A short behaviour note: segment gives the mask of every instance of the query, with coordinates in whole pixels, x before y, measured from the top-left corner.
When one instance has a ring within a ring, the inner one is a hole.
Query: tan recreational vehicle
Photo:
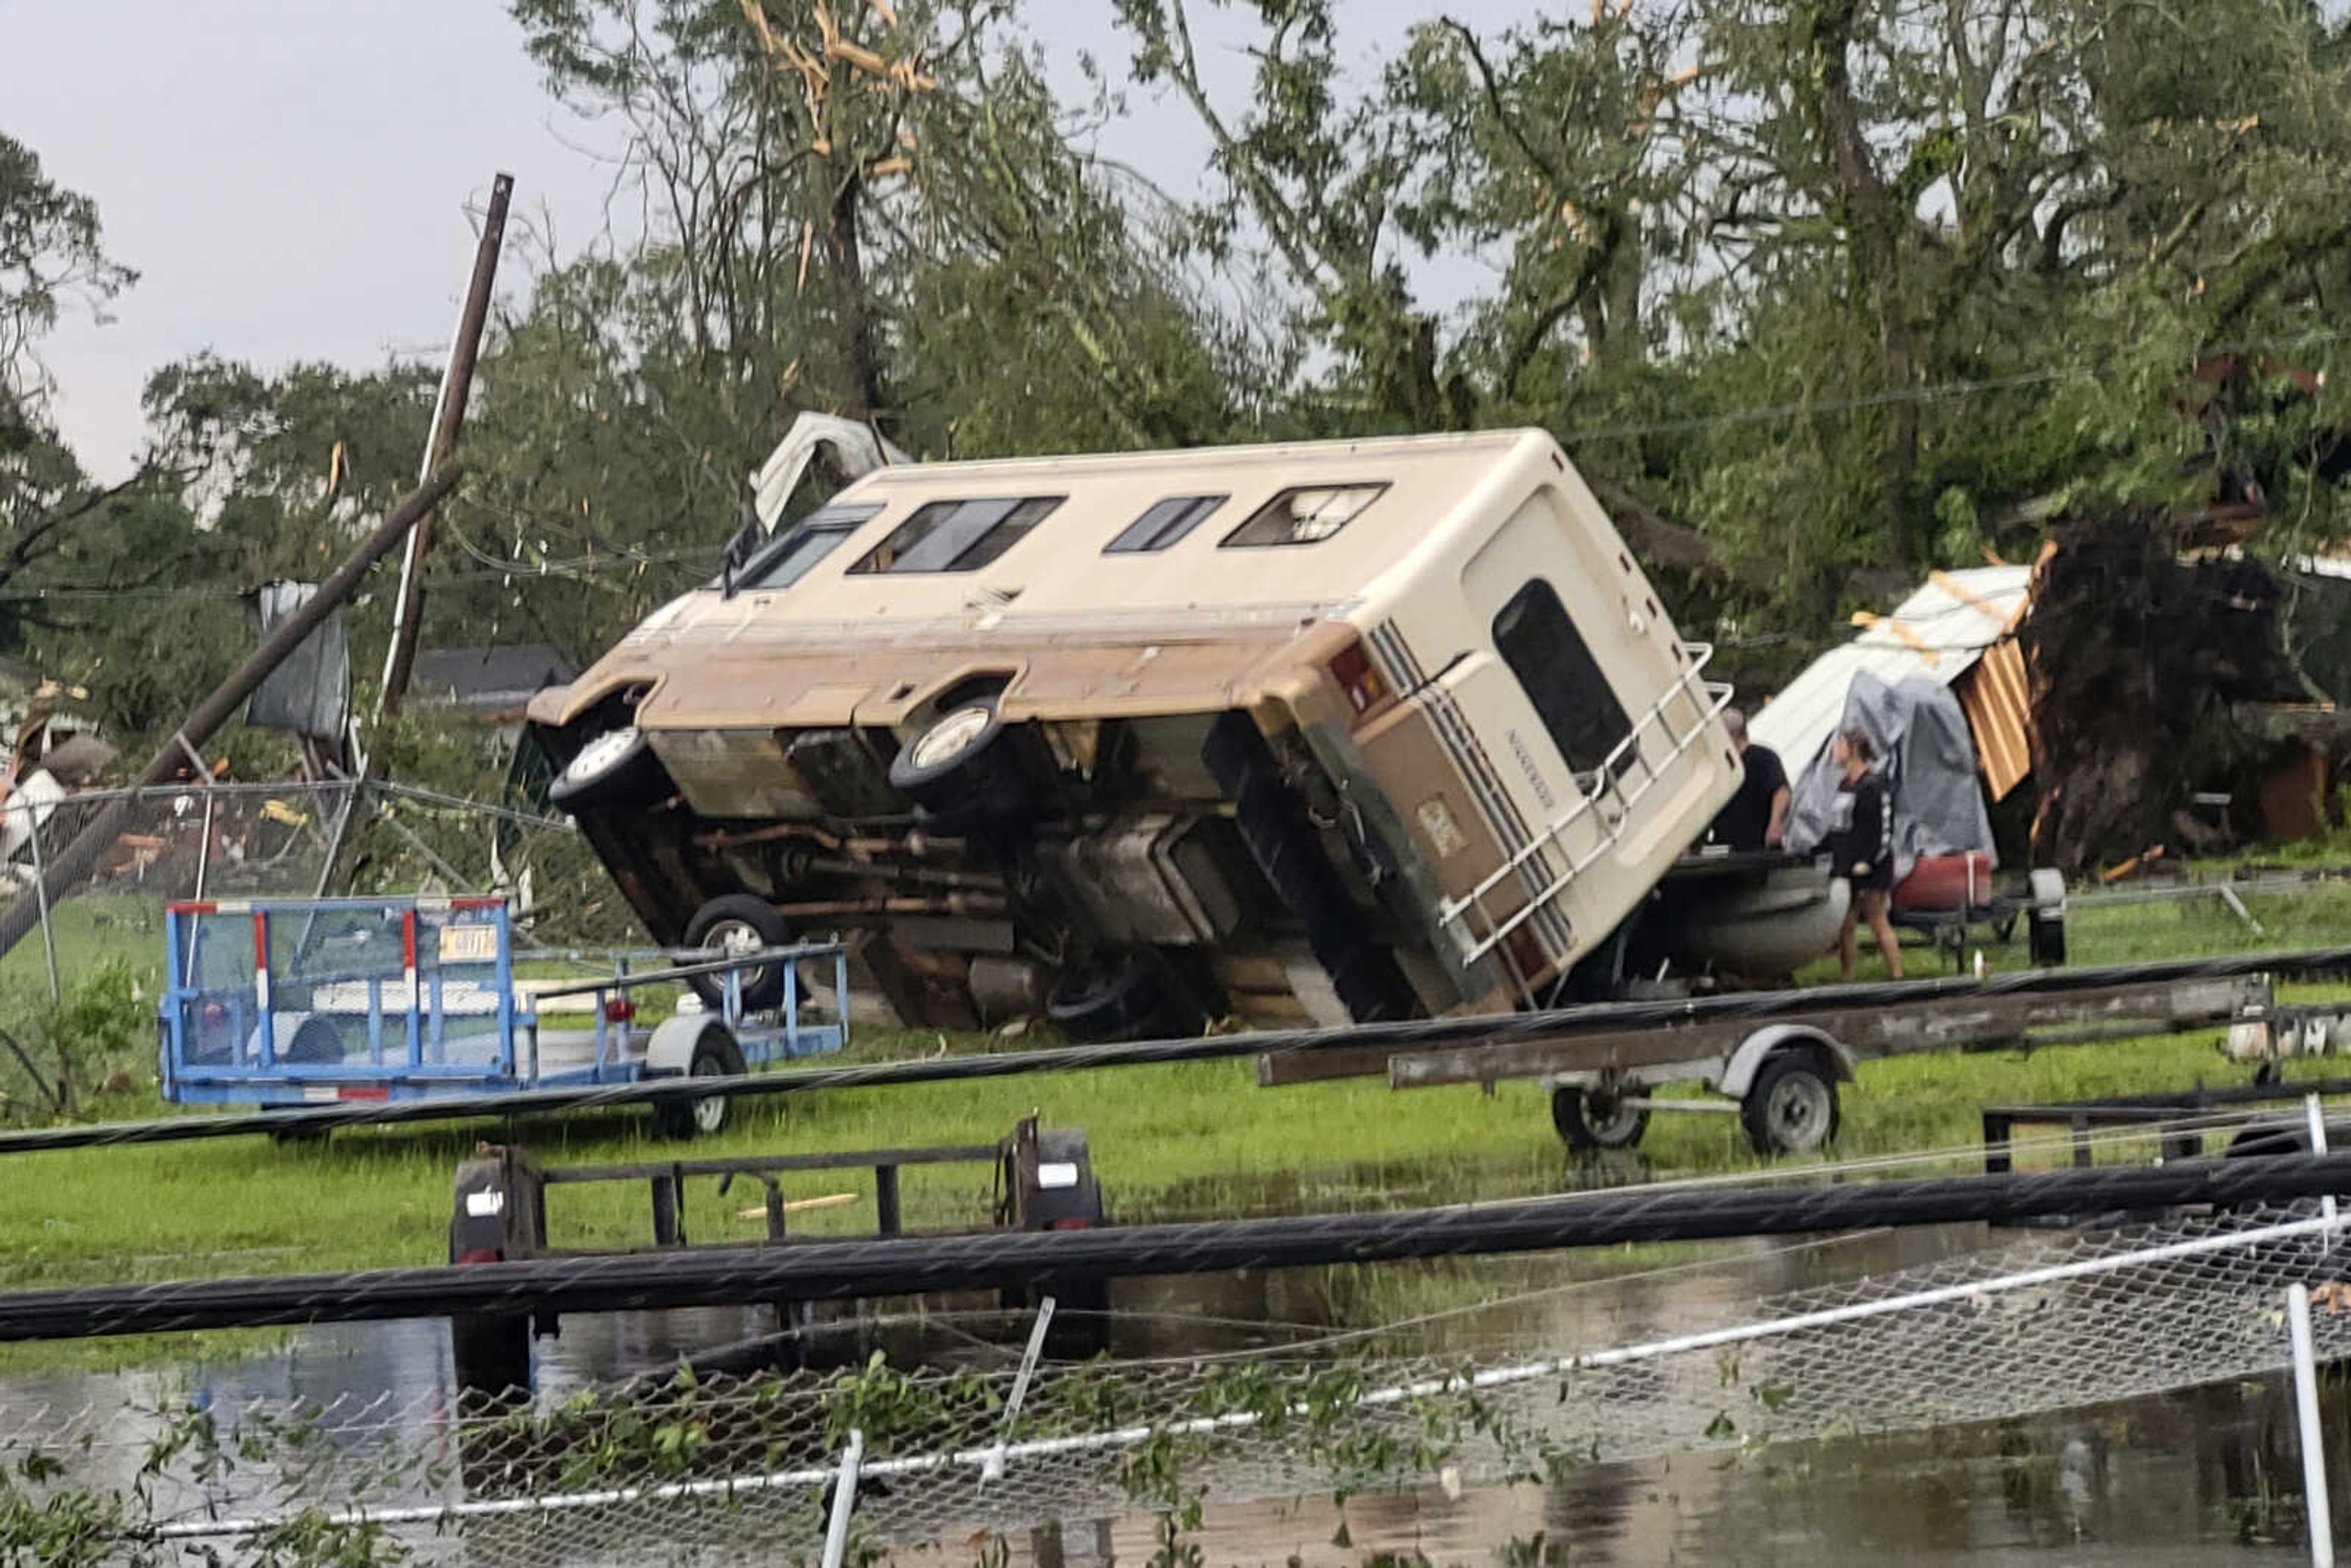
[[[1594,957],[1656,972],[1621,935],[1736,789],[1740,767],[1719,716],[1727,699],[1558,445],[1541,431],[880,467],[741,553],[720,580],[663,607],[580,679],[531,703],[531,722],[561,770],[550,798],[572,812],[658,939],[705,947],[777,940],[796,930],[856,932],[901,1013],[939,1025],[1039,1007],[1078,1038],[1183,1031],[1215,1015],[1338,1021],[1526,1006],[1573,995]]]

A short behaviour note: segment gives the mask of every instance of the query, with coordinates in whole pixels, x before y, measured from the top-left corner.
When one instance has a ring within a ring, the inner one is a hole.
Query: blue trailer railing
[[[847,954],[838,944],[808,944],[680,964],[657,955],[655,967],[632,971],[622,958],[609,975],[518,980],[509,911],[503,899],[479,897],[175,903],[166,909],[167,986],[159,1008],[161,1070],[165,1097],[175,1102],[283,1104],[628,1082],[664,1072],[654,1014],[702,1014],[726,1029],[747,1067],[839,1050],[846,1043]],[[782,970],[782,1004],[769,1015],[745,1012],[745,977],[774,967]],[[802,1017],[810,1001],[826,1002],[825,1017]],[[803,967],[821,972],[818,985],[803,984]]]

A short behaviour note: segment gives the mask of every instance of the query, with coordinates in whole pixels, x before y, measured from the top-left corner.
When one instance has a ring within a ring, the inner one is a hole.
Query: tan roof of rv
[[[1555,449],[1544,432],[1521,430],[1479,434],[906,465],[875,472],[841,492],[833,504],[882,503],[884,507],[798,582],[778,592],[695,593],[633,634],[653,641],[716,635],[757,641],[823,626],[870,628],[876,622],[959,620],[993,609],[1003,625],[1100,615],[1169,614],[1331,612],[1353,602],[1420,546],[1518,497],[1489,493],[1518,459]],[[849,570],[926,502],[1019,497],[1066,497],[1059,507],[992,563],[970,572],[852,572]],[[1330,538],[1311,544],[1231,549],[1221,542],[1263,505],[1286,488],[1382,484],[1386,489]],[[1220,495],[1228,497],[1186,536],[1163,551],[1104,554],[1104,547],[1155,503],[1174,497]]]

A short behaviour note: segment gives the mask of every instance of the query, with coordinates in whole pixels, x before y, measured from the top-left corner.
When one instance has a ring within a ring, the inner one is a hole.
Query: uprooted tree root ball
[[[2308,701],[2308,694],[2280,644],[2277,583],[2262,567],[2244,560],[2181,561],[2178,537],[2164,515],[2151,508],[2130,508],[2064,524],[2034,580],[2032,609],[2020,633],[2032,678],[2035,770],[2041,799],[2032,835],[2035,861],[2073,873],[2095,862],[2131,857],[2175,838],[2174,815],[2192,791],[2241,775],[2261,747],[2231,721],[2233,703]]]

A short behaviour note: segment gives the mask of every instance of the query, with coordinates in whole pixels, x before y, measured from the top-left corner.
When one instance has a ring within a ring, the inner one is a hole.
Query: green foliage
[[[660,603],[703,580],[747,515],[745,477],[801,410],[867,416],[922,456],[974,456],[1532,423],[1558,431],[1692,632],[1832,629],[1933,567],[2030,558],[2066,508],[2131,502],[2185,511],[2259,493],[2274,519],[2258,548],[2294,555],[2340,540],[2350,523],[2330,463],[2342,426],[2320,380],[2348,371],[2338,328],[2351,257],[2351,21],[2324,8],[2245,0],[2154,8],[2128,1],[1761,0],[1576,7],[1559,16],[1433,16],[1368,68],[1348,12],[1328,0],[1117,0],[1127,68],[1065,90],[1038,44],[1050,9],[1013,0],[907,0],[893,8],[807,0],[508,0],[549,89],[620,141],[632,240],[573,256],[514,254],[465,436],[477,476],[444,513],[424,633],[429,643],[549,642],[584,662]],[[101,305],[131,277],[105,255],[95,209],[0,137],[0,650],[89,685],[106,720],[132,737],[162,730],[254,636],[234,598],[277,576],[316,578],[411,482],[434,396],[429,367],[256,369],[203,357],[159,371],[149,392],[150,451],[125,484],[94,486],[47,421],[33,348],[66,304]],[[1133,92],[1195,119],[1212,149],[1207,190],[1176,201],[1093,151]],[[389,591],[353,607],[356,666],[376,668]],[[1215,68],[1237,34],[1249,63],[1239,83]]]
[[[15,1045],[0,1057],[0,1120],[40,1120],[81,1108],[90,1100],[142,1098],[152,1088],[155,1027],[152,998],[130,963],[117,956],[70,968],[60,954],[66,989],[53,1001],[43,984],[36,990],[21,981],[8,988],[8,1028]]]
[[[0,402],[28,396],[38,378],[33,346],[57,321],[62,306],[77,298],[99,308],[135,279],[137,275],[105,255],[98,210],[89,196],[62,188],[47,178],[35,151],[0,133]]]
[[[154,1534],[164,1511],[158,1502],[159,1483],[168,1475],[220,1486],[245,1469],[266,1464],[297,1482],[308,1468],[331,1459],[314,1425],[301,1416],[287,1421],[249,1414],[234,1433],[223,1434],[210,1410],[190,1406],[138,1412],[154,1423],[145,1451],[131,1476],[80,1484],[94,1459],[87,1438],[62,1453],[26,1448],[13,1448],[0,1475],[0,1568],[165,1568],[193,1561],[224,1561],[207,1549],[193,1559],[186,1545]],[[388,1568],[411,1560],[411,1553],[379,1524],[339,1519],[313,1507],[292,1512],[240,1539],[235,1561],[250,1568]]]

